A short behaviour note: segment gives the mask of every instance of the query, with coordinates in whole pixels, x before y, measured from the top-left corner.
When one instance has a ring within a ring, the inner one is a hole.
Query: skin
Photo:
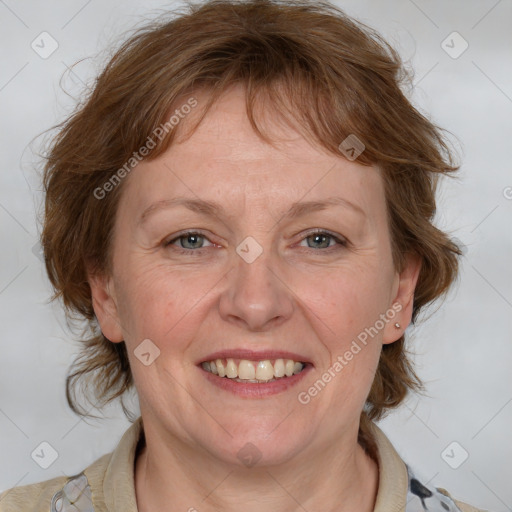
[[[114,343],[126,341],[145,428],[146,444],[136,461],[135,486],[139,511],[164,510],[236,511],[278,510],[282,511],[373,510],[378,484],[378,466],[357,443],[359,418],[374,377],[382,345],[396,341],[411,320],[413,295],[420,263],[411,257],[400,275],[393,266],[382,177],[377,167],[366,167],[317,147],[283,124],[267,124],[278,147],[268,145],[255,134],[246,118],[243,92],[235,87],[228,91],[189,139],[175,144],[155,160],[138,164],[125,182],[114,229],[112,275],[89,275],[95,309],[103,334]],[[266,398],[244,399],[210,384],[195,363],[214,351],[233,348],[280,349],[304,355],[315,366],[298,385],[287,391]],[[305,406],[297,401],[297,394],[308,389],[347,350],[358,335],[398,302],[403,309]],[[179,196],[214,201],[226,209],[222,217],[205,216],[182,207],[155,210],[140,223],[141,213],[153,204]],[[363,211],[339,204],[292,219],[283,216],[294,201],[323,201],[328,197],[343,198]],[[236,247],[249,235],[264,249],[261,255],[250,265],[236,253]],[[160,356],[146,367],[133,354],[143,339],[149,339],[160,349]],[[249,441],[262,453],[258,464],[248,469],[236,454]],[[335,238],[317,239],[308,232],[316,228],[329,231],[347,244],[338,243]],[[184,237],[166,245],[187,229],[201,231],[205,238],[191,239]]]

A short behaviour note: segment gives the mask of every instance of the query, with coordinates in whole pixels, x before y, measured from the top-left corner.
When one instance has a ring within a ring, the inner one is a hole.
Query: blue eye
[[[346,240],[338,237],[326,231],[316,230],[306,235],[306,236],[303,240],[307,241],[311,240],[313,244],[319,244],[317,245],[310,245],[309,242],[307,248],[329,249],[335,245],[339,245],[346,246],[347,244]],[[330,245],[330,242],[336,242],[332,245]]]
[[[203,244],[207,241],[211,247],[215,245],[210,242],[206,236],[199,232],[195,231],[189,231],[183,233],[172,239],[164,243],[165,247],[175,246],[172,248],[180,253],[189,255],[202,253],[201,249],[208,248]],[[320,230],[316,230],[309,233],[303,238],[301,242],[306,241],[307,245],[306,248],[313,249],[320,249],[326,252],[336,249],[336,246],[347,247],[347,241],[340,237],[334,235],[329,232]],[[306,247],[302,245],[300,247]]]
[[[194,249],[201,249],[203,248],[202,244],[205,240],[209,240],[205,236],[200,233],[191,231],[189,232],[183,233],[177,237],[165,243],[166,246],[174,245],[176,241],[181,243],[177,246],[178,250],[183,249],[182,253],[183,252],[190,252]]]

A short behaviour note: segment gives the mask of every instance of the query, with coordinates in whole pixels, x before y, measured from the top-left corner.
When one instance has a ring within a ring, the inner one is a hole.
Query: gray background
[[[467,248],[459,281],[438,311],[426,322],[410,329],[419,374],[427,384],[428,396],[414,396],[380,424],[405,460],[411,463],[426,480],[477,506],[496,511],[512,510],[511,461],[512,390],[510,372],[512,357],[512,278],[511,265],[512,178],[509,151],[512,138],[512,30],[512,2],[508,0],[457,1],[445,2],[440,0],[344,1],[336,2],[350,14],[378,29],[399,51],[416,73],[411,95],[416,105],[459,139],[462,163],[461,180],[446,182],[439,194],[438,224],[462,241]],[[173,2],[72,0],[34,1],[0,0],[0,94],[1,122],[0,225],[2,243],[0,273],[0,490],[80,471],[103,454],[112,450],[129,424],[118,406],[108,408],[106,420],[83,422],[69,411],[65,402],[64,377],[78,346],[72,340],[58,304],[48,304],[50,290],[37,249],[38,224],[35,216],[42,202],[34,152],[38,147],[34,137],[68,115],[84,87],[91,83],[107,55],[106,49],[120,40],[121,34]],[[58,457],[48,469],[40,468],[30,455],[45,440],[58,452]],[[32,40],[40,43],[43,30],[59,43],[56,51],[44,60],[31,47]],[[87,57],[70,72],[70,65]],[[467,50],[454,59],[467,41]]]

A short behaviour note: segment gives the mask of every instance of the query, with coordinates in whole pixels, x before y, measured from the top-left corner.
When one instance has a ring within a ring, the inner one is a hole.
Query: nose
[[[220,298],[219,309],[221,317],[228,322],[235,323],[244,328],[253,331],[265,331],[278,326],[287,321],[292,315],[294,308],[294,300],[290,285],[286,281],[286,276],[280,274],[276,260],[276,256],[270,254],[270,250],[264,250],[257,259],[249,263],[237,254],[233,255],[233,268],[227,275],[228,283]]]

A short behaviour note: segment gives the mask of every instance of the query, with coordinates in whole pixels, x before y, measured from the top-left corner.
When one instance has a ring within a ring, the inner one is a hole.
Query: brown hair
[[[244,2],[216,0],[193,6],[169,19],[162,17],[139,30],[120,47],[99,76],[90,95],[62,125],[52,143],[44,172],[46,199],[42,241],[48,275],[69,316],[75,314],[87,320],[82,350],[66,380],[66,392],[69,405],[77,414],[88,415],[75,398],[77,385],[92,386],[93,397],[103,406],[134,386],[124,342],[112,343],[101,334],[95,317],[87,275],[87,265],[105,274],[111,270],[110,243],[118,201],[123,189],[123,180],[100,200],[96,193],[147,141],[156,128],[168,120],[169,110],[182,98],[198,90],[208,91],[208,99],[192,132],[218,97],[235,83],[245,86],[247,114],[256,132],[267,142],[273,143],[259,124],[256,106],[268,105],[292,126],[333,153],[340,155],[339,144],[353,134],[366,145],[357,162],[378,165],[383,173],[395,267],[400,271],[407,253],[419,254],[422,264],[414,298],[413,322],[422,308],[446,292],[457,275],[459,247],[433,225],[437,177],[457,170],[441,131],[414,108],[400,89],[408,77],[398,54],[375,31],[346,16],[341,10],[325,2],[253,0]],[[361,418],[360,442],[371,449],[367,421],[381,417],[386,409],[398,406],[409,391],[423,388],[405,351],[405,335],[396,342],[384,346],[371,391]],[[169,147],[178,130],[168,132],[146,158],[154,159]]]

